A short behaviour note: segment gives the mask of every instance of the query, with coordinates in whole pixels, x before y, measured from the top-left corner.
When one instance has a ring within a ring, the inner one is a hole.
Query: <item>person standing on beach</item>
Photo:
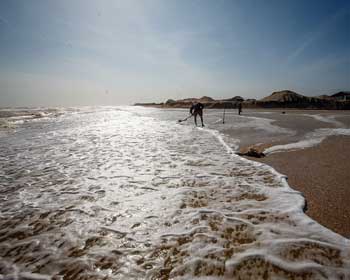
[[[242,104],[240,101],[238,104],[238,114],[241,115],[242,109]]]
[[[203,111],[204,105],[202,103],[198,102],[199,103],[192,103],[192,105],[190,109],[190,114],[194,116],[194,120],[196,127],[197,125],[197,115],[199,115],[201,120],[202,127],[204,127],[203,118]]]

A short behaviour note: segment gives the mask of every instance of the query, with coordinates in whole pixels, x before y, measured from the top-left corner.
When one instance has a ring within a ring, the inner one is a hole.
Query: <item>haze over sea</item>
[[[183,110],[167,110],[133,107],[81,107],[50,109],[1,109],[2,125],[0,136],[0,233],[0,273],[3,279],[189,279],[197,277],[201,279],[348,279],[350,275],[350,241],[316,223],[303,213],[305,202],[302,194],[290,188],[284,177],[268,166],[247,160],[234,154],[240,139],[225,135],[220,128],[221,111],[211,110],[207,115],[207,128],[197,128],[176,123],[188,113]],[[271,124],[265,114],[260,117],[246,117],[245,123],[252,128],[256,122],[274,137],[292,132]],[[342,128],[341,133],[349,135],[349,128]]]

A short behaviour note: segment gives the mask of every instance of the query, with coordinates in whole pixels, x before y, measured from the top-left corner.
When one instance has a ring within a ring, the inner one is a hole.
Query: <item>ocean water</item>
[[[305,201],[302,194],[290,188],[285,178],[268,166],[247,160],[235,155],[240,140],[225,135],[219,118],[220,112],[213,111],[207,114],[208,128],[195,128],[192,123],[178,123],[177,120],[186,117],[187,111],[149,109],[134,107],[86,107],[78,108],[35,109],[35,114],[29,109],[14,113],[10,109],[3,114],[0,136],[0,279],[237,279],[350,279],[350,241],[323,227],[303,214]],[[270,132],[275,137],[294,132],[277,128],[264,116],[246,118],[245,125],[253,127],[256,122],[261,133]]]

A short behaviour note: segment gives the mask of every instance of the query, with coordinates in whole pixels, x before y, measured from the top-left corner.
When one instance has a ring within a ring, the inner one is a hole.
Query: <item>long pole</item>
[[[226,103],[224,103],[224,107],[223,116],[223,125],[225,122],[225,115]]]

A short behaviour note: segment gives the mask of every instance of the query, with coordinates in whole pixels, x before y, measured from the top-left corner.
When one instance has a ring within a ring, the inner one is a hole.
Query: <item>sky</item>
[[[206,96],[217,98],[226,98],[239,95],[245,98],[261,98],[276,90],[289,89],[308,96],[334,93],[341,90],[350,90],[350,1],[332,0],[327,1],[317,0],[255,0],[123,0],[0,0],[0,106],[59,106],[132,104],[136,102],[162,102],[170,98],[175,99]]]

